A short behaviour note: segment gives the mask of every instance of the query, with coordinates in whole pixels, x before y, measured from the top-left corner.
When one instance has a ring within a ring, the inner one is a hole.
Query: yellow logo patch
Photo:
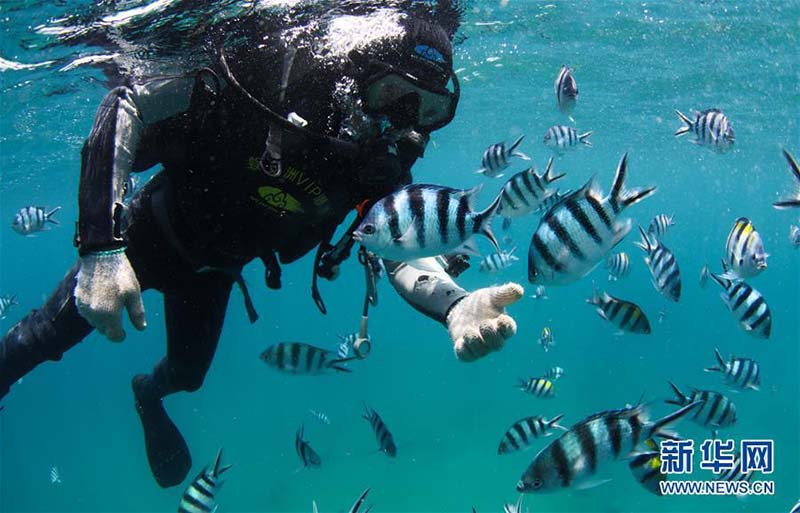
[[[268,205],[288,212],[299,213],[304,211],[300,202],[291,195],[280,189],[275,187],[264,186],[258,188],[258,194]]]

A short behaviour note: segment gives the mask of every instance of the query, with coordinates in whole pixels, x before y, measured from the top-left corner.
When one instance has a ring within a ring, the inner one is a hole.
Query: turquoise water
[[[526,134],[522,148],[541,169],[550,154],[540,141],[548,126],[568,122],[555,108],[552,81],[563,62],[574,68],[580,90],[574,126],[593,131],[594,147],[570,152],[556,161],[556,170],[568,172],[562,187],[577,188],[595,173],[607,192],[619,157],[629,151],[629,186],[658,185],[658,193],[625,212],[643,226],[658,212],[676,215],[666,241],[680,261],[684,292],[679,304],[668,303],[653,288],[632,234],[619,247],[631,255],[632,274],[610,285],[602,267],[574,285],[548,288],[548,301],[530,299],[524,259],[495,277],[469,270],[458,282],[469,290],[510,280],[526,284],[526,297],[508,310],[518,323],[518,333],[502,351],[471,365],[455,361],[447,331],[402,303],[385,280],[380,285],[380,304],[370,318],[374,352],[347,375],[300,377],[281,375],[265,367],[257,355],[269,344],[293,339],[334,348],[337,334],[357,330],[362,298],[362,271],[352,258],[336,283],[321,282],[330,314],[319,315],[309,295],[311,257],[284,268],[283,291],[266,291],[260,262],[244,270],[262,320],[248,325],[240,294],[234,291],[216,359],[200,392],[167,397],[166,407],[188,440],[194,459],[192,477],[224,446],[226,461],[236,463],[218,497],[221,511],[310,511],[314,499],[322,511],[344,511],[366,486],[375,511],[496,511],[518,498],[513,486],[544,441],[527,452],[496,456],[497,444],[510,423],[526,415],[563,415],[567,426],[592,413],[636,402],[643,393],[655,417],[670,412],[668,379],[681,386],[725,390],[719,375],[701,372],[714,363],[713,350],[755,358],[762,366],[762,391],[730,394],[738,409],[738,425],[720,432],[722,437],[775,439],[774,497],[655,497],[632,480],[624,461],[606,466],[601,476],[614,480],[597,488],[525,497],[531,511],[643,512],[648,511],[788,511],[800,496],[800,384],[800,253],[786,237],[800,212],[774,210],[771,203],[795,190],[780,148],[800,154],[798,43],[800,2],[554,3],[488,0],[471,2],[454,59],[462,82],[462,99],[455,121],[435,134],[424,159],[414,168],[415,180],[467,188],[483,181],[482,206],[503,184],[473,174],[487,145]],[[161,490],[151,477],[129,386],[132,375],[150,370],[165,352],[160,294],[149,291],[144,297],[150,327],[115,345],[94,333],[57,363],[44,363],[11,390],[0,416],[0,511],[175,511],[184,486]],[[0,294],[18,294],[20,304],[0,324],[3,331],[46,298],[77,256],[71,242],[77,207],[80,148],[105,89],[94,71],[59,72],[53,67],[0,72],[0,172]],[[773,315],[773,336],[766,342],[745,335],[719,298],[715,283],[701,291],[696,279],[706,261],[715,269],[734,219],[747,215],[757,226],[769,254],[769,269],[749,282],[766,297]],[[31,28],[65,12],[49,3],[4,2],[0,9],[0,57],[28,64],[62,57],[74,49],[24,49],[37,39]],[[673,112],[719,107],[730,116],[737,135],[735,149],[722,156],[671,135],[680,124]],[[636,301],[650,316],[652,336],[619,336],[584,303],[594,281],[615,295]],[[9,229],[15,211],[29,204],[61,206],[61,226],[27,239]],[[519,376],[536,376],[557,364],[565,369],[554,400],[539,400],[511,388]],[[399,449],[396,460],[375,453],[375,437],[360,416],[363,400],[377,410],[393,432]],[[321,469],[300,471],[293,441],[300,422],[323,461]],[[537,219],[516,221],[509,232],[524,257]],[[543,326],[551,326],[557,345],[545,354],[536,342]],[[699,444],[709,433],[684,421],[676,427]],[[323,426],[307,415],[309,407],[327,414],[332,424]],[[61,484],[49,482],[53,465],[59,469]]]

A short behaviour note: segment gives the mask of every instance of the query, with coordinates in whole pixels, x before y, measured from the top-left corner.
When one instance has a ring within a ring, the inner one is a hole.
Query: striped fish
[[[720,474],[714,477],[714,480],[718,481],[739,482],[743,481],[750,482],[753,480],[757,473],[758,472],[752,471],[744,474],[741,469],[741,453],[737,450],[734,455],[733,467],[728,469],[724,469]]]
[[[392,435],[385,423],[376,411],[364,403],[365,413],[361,416],[370,423],[374,432],[379,445],[379,450],[390,457],[395,457],[397,453],[397,449]]]
[[[553,337],[552,332],[549,327],[544,327],[540,336],[539,341],[540,345],[541,345],[545,352],[548,352],[550,347],[555,344]]]
[[[656,188],[625,190],[624,183],[627,171],[627,153],[618,163],[611,191],[607,197],[602,197],[596,177],[592,178],[579,190],[566,197],[543,216],[531,240],[528,261],[528,278],[531,283],[562,285],[574,282],[588,274],[630,231],[632,224],[630,219],[618,220],[617,216],[630,206],[651,195]]]
[[[576,81],[572,73],[572,69],[566,65],[562,65],[554,84],[554,89],[558,107],[561,113],[566,114],[572,114],[578,94],[578,89]]]
[[[547,492],[584,483],[594,476],[600,467],[608,462],[626,457],[644,440],[658,435],[675,436],[664,430],[667,426],[688,414],[698,405],[692,403],[656,421],[650,421],[642,405],[616,410],[600,412],[590,416],[576,424],[538,453],[523,474],[515,489],[521,493]]]
[[[796,248],[800,247],[800,227],[791,224],[789,234],[789,239],[795,249]]]
[[[656,239],[651,240],[647,233],[639,226],[642,241],[633,243],[647,254],[644,258],[651,275],[653,285],[663,296],[672,301],[678,302],[681,295],[681,280],[679,267],[674,255],[661,241]]]
[[[743,281],[738,282],[710,273],[711,278],[725,290],[719,295],[728,308],[739,322],[740,327],[749,334],[759,338],[767,339],[770,337],[772,324],[771,312],[762,294]]]
[[[541,204],[539,206],[533,213],[541,215],[544,214],[554,207],[557,204],[572,193],[572,190],[568,189],[562,192],[558,191],[554,192],[542,200]]]
[[[533,167],[514,175],[504,184],[501,194],[501,200],[497,213],[505,218],[503,228],[508,229],[512,218],[521,217],[532,213],[541,207],[543,202],[557,191],[548,187],[552,183],[566,176],[564,173],[557,175],[552,174],[553,159],[549,158],[544,175],[538,175]]]
[[[783,149],[784,156],[788,162],[794,177],[797,183],[796,186],[797,190],[792,197],[775,202],[773,206],[778,209],[795,208],[800,208],[800,167],[793,156],[785,149]]]
[[[585,300],[590,304],[597,306],[596,312],[604,319],[612,323],[623,332],[642,334],[651,334],[651,327],[648,318],[639,306],[631,302],[620,299],[610,295],[606,292],[600,295],[597,289],[595,289],[592,297]]]
[[[498,447],[498,454],[506,454],[528,448],[536,438],[543,437],[549,437],[552,433],[552,429],[556,429],[567,430],[557,422],[563,417],[563,413],[549,420],[542,416],[534,416],[521,419],[514,423],[505,433]]]
[[[689,404],[700,404],[691,417],[692,421],[701,426],[710,428],[714,430],[734,425],[737,420],[737,416],[735,404],[726,396],[720,393],[713,391],[692,389],[692,394],[689,396],[684,395],[673,382],[669,383],[677,397],[676,399],[669,399],[665,401],[667,403],[682,406]]]
[[[516,150],[524,138],[524,135],[518,137],[510,147],[506,148],[505,143],[502,142],[490,145],[483,154],[482,159],[482,167],[475,172],[490,178],[498,178],[504,176],[501,172],[509,166],[509,159],[512,157],[517,157],[523,160],[531,160],[528,156]]]
[[[592,143],[587,139],[594,133],[591,131],[580,134],[574,128],[561,125],[556,125],[549,128],[546,132],[543,139],[543,143],[557,153],[561,153],[565,150],[577,147],[579,143],[588,147],[592,147]]]
[[[729,361],[725,361],[718,349],[715,348],[715,353],[717,360],[717,365],[703,369],[707,372],[721,372],[724,376],[727,382],[743,390],[748,389],[759,390],[760,382],[760,366],[755,360],[748,358],[731,357]]]
[[[337,355],[339,359],[347,359],[349,356],[355,342],[359,335],[360,334],[356,332],[345,335],[338,335],[340,342],[337,346]]]
[[[330,425],[330,420],[326,414],[312,409],[308,409],[309,413],[310,414],[323,424],[328,425]]]
[[[10,295],[0,296],[0,319],[4,319],[6,316],[9,309],[14,306],[18,306],[19,304],[16,299],[17,295]]]
[[[647,233],[657,238],[662,238],[670,226],[674,225],[674,215],[658,214],[651,221]]]
[[[497,252],[502,252],[490,226],[501,199],[500,194],[485,211],[479,212],[473,210],[473,200],[481,186],[466,191],[433,185],[411,184],[379,201],[371,208],[352,237],[375,254],[391,260],[404,261],[450,253],[480,254],[471,242],[474,235],[481,234],[488,238]]]
[[[703,265],[701,269],[699,280],[700,287],[704,290],[707,286],[708,281],[710,274],[709,269],[707,265]]]
[[[532,298],[537,299],[541,299],[545,300],[549,298],[548,297],[546,293],[546,288],[542,285],[538,285],[534,287],[534,292],[531,296]]]
[[[661,465],[660,448],[653,438],[649,438],[642,443],[647,449],[642,452],[635,452],[629,463],[629,467],[636,480],[648,491],[659,496],[664,495],[661,491],[659,483],[667,480],[668,475],[660,473]]]
[[[555,389],[551,380],[539,377],[540,378],[531,378],[527,379],[519,378],[517,388],[523,391],[540,398],[551,398],[555,396]]]
[[[22,235],[29,235],[35,232],[42,231],[47,227],[47,223],[58,225],[60,223],[51,217],[61,209],[61,207],[57,207],[48,212],[44,207],[29,206],[21,209],[16,213],[12,226],[13,230]]]
[[[222,449],[220,449],[211,468],[206,467],[200,473],[184,491],[178,509],[178,513],[214,513],[217,509],[217,505],[215,500],[215,496],[224,482],[220,478],[221,475],[232,467],[232,465],[220,466],[222,454]]]
[[[514,262],[520,259],[512,253],[516,250],[516,246],[509,251],[503,251],[499,253],[493,253],[484,258],[480,263],[479,271],[485,273],[494,273],[509,268]]]
[[[51,484],[62,484],[62,482],[58,468],[59,467],[53,466],[50,470],[50,480]]]
[[[744,217],[740,217],[736,221],[727,239],[725,252],[727,269],[723,277],[734,280],[745,279],[755,276],[767,268],[767,259],[768,255],[765,251],[761,237],[750,220]]]
[[[542,377],[549,380],[554,381],[559,379],[564,373],[564,369],[558,366],[557,366],[548,370]]]
[[[304,427],[302,424],[296,433],[295,447],[297,453],[303,464],[304,467],[308,467],[317,468],[321,466],[321,458],[311,446],[308,441],[304,438]]]
[[[697,113],[694,120],[692,120],[676,109],[675,112],[684,124],[675,132],[675,136],[681,136],[690,132],[694,134],[695,138],[692,142],[699,145],[707,146],[719,153],[723,153],[731,148],[735,141],[735,136],[734,131],[730,122],[726,115],[718,109],[714,108]]]
[[[610,256],[606,260],[606,264],[605,266],[609,273],[608,277],[609,281],[616,281],[629,275],[630,273],[630,260],[628,254],[624,252],[620,252]]]
[[[260,358],[269,366],[286,373],[297,374],[315,375],[329,371],[352,372],[341,364],[356,359],[356,357],[344,358],[337,358],[335,354],[330,351],[300,342],[282,342],[267,348],[261,353]]]

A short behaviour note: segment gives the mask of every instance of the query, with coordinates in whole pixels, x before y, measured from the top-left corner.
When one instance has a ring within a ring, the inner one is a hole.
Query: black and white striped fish
[[[296,451],[303,464],[304,467],[309,467],[316,468],[321,466],[321,458],[311,446],[308,441],[304,438],[304,427],[302,424],[296,433],[295,445]]]
[[[739,482],[743,481],[750,482],[754,479],[758,472],[754,471],[751,471],[747,473],[743,473],[741,467],[741,453],[737,450],[734,454],[733,468],[725,469],[718,475],[713,478],[717,481]]]
[[[490,225],[501,199],[500,194],[485,211],[477,212],[473,210],[473,200],[481,186],[467,190],[459,190],[435,185],[411,184],[385,197],[373,205],[353,235],[354,239],[378,256],[397,261],[405,261],[444,254],[455,253],[480,254],[471,242],[474,235],[481,234],[488,238],[497,252],[501,251]]]
[[[22,235],[28,235],[45,229],[48,223],[59,225],[59,222],[51,217],[61,209],[61,207],[57,207],[47,212],[44,207],[32,206],[21,208],[16,214],[11,227],[18,233]]]
[[[631,302],[620,299],[610,295],[606,292],[600,295],[597,289],[594,290],[593,296],[585,301],[598,307],[596,310],[599,316],[610,322],[622,331],[625,332],[641,334],[651,334],[651,327],[648,318],[639,306]]]
[[[572,73],[572,69],[566,65],[562,65],[554,84],[554,89],[558,107],[561,113],[568,115],[572,113],[578,96],[578,89],[576,81]]]
[[[652,219],[647,232],[650,235],[660,238],[664,236],[668,229],[670,227],[674,225],[674,215],[658,214]]]
[[[684,124],[675,132],[675,136],[681,136],[690,132],[694,134],[695,138],[692,142],[699,145],[707,146],[717,152],[722,153],[730,149],[733,145],[735,141],[735,136],[733,128],[728,118],[723,112],[718,109],[714,108],[697,113],[694,120],[692,120],[676,109],[675,112]]]
[[[543,142],[545,145],[558,153],[568,149],[577,147],[579,143],[588,147],[592,147],[592,143],[587,139],[594,133],[591,131],[580,134],[574,128],[561,125],[556,125],[549,128],[544,135]]]
[[[560,202],[566,197],[570,195],[573,191],[569,189],[562,192],[557,190],[542,200],[541,204],[539,206],[534,212],[536,214],[543,215]]]
[[[620,252],[609,256],[606,260],[606,264],[605,266],[609,273],[608,277],[609,281],[616,281],[629,275],[630,273],[630,260],[628,254],[624,252]]]
[[[527,380],[519,377],[517,388],[523,391],[540,398],[551,398],[555,396],[555,389],[551,380],[540,377],[536,378],[528,378]]]
[[[789,165],[796,182],[796,190],[793,197],[775,202],[773,206],[778,209],[795,208],[800,208],[800,167],[793,156],[785,149],[783,149],[783,153]]]
[[[516,246],[509,251],[503,251],[499,253],[493,253],[484,258],[480,263],[479,271],[485,273],[494,273],[509,268],[514,262],[520,259],[512,253],[516,250]]]
[[[719,295],[728,308],[739,322],[740,327],[746,332],[758,338],[768,339],[770,337],[772,324],[771,312],[762,294],[743,281],[735,281],[710,273],[711,278],[725,290]]]
[[[789,237],[790,241],[795,248],[800,247],[800,227],[794,225],[790,225]]]
[[[330,425],[330,420],[326,414],[312,409],[308,409],[309,413],[310,414],[323,424],[328,425]]]
[[[509,159],[512,157],[517,157],[523,160],[531,160],[528,156],[516,150],[524,138],[524,135],[520,135],[510,147],[506,148],[505,142],[502,142],[490,145],[483,154],[482,159],[482,167],[475,172],[490,178],[498,178],[504,176],[501,172],[509,166]]]
[[[539,342],[545,352],[548,352],[550,347],[555,344],[552,332],[549,327],[544,327],[540,336]]]
[[[662,465],[659,446],[654,439],[650,438],[643,442],[646,450],[634,453],[629,462],[629,467],[635,479],[648,491],[659,496],[664,495],[661,491],[659,483],[668,480],[668,474],[662,474],[660,469]]]
[[[658,420],[650,421],[642,405],[627,408],[596,413],[579,422],[537,454],[522,476],[516,487],[517,491],[525,493],[536,493],[553,491],[584,483],[592,478],[603,465],[611,461],[627,457],[643,440],[660,435],[675,436],[665,430],[666,427],[690,413],[698,404],[692,403]]]
[[[531,296],[532,298],[537,299],[541,299],[545,300],[548,299],[547,293],[546,292],[546,288],[542,285],[538,285],[534,287],[534,292]]]
[[[700,287],[703,289],[706,289],[710,273],[709,269],[707,265],[703,265],[701,269],[699,280]]]
[[[282,342],[267,348],[261,354],[259,358],[269,366],[286,373],[314,375],[329,371],[352,372],[340,364],[356,359],[355,357],[340,359],[333,352],[314,346],[299,342]]]
[[[60,477],[60,473],[57,466],[53,466],[50,470],[50,480],[51,484],[62,484],[62,481]]]
[[[554,381],[558,380],[564,373],[564,369],[558,366],[557,366],[548,370],[542,377],[549,380]]]
[[[385,423],[376,411],[367,405],[365,403],[365,412],[361,417],[369,422],[373,430],[379,445],[379,450],[390,457],[395,457],[397,453],[397,449],[392,435]]]
[[[211,468],[206,467],[200,473],[184,491],[178,509],[178,513],[212,513],[217,510],[217,506],[215,496],[224,482],[220,478],[221,475],[232,467],[232,465],[221,466],[222,449],[220,449]]]
[[[506,431],[498,447],[498,454],[508,454],[519,450],[528,448],[536,438],[543,437],[549,437],[552,433],[552,429],[556,429],[567,430],[557,422],[564,416],[561,414],[548,421],[544,416],[533,416],[524,418],[517,421]]]
[[[767,268],[767,259],[768,255],[765,251],[761,237],[751,221],[743,216],[736,220],[727,239],[725,254],[727,269],[723,277],[734,280],[739,279],[745,279],[755,276]]]
[[[579,190],[566,197],[543,216],[531,240],[528,259],[528,278],[531,283],[562,285],[571,283],[587,275],[628,234],[632,226],[631,219],[620,220],[616,219],[625,209],[649,196],[655,191],[655,187],[626,190],[624,184],[627,171],[627,153],[618,164],[610,193],[606,197],[602,197],[596,177],[592,178]]]
[[[725,361],[718,349],[714,348],[718,364],[716,366],[705,368],[705,372],[721,372],[724,376],[727,382],[743,390],[750,389],[758,391],[760,384],[760,366],[755,360],[748,358],[731,357],[729,361]]]
[[[0,319],[4,319],[6,316],[9,309],[14,306],[18,306],[17,298],[16,300],[17,294],[10,295],[0,296]]]
[[[564,173],[557,175],[552,174],[553,159],[549,158],[544,175],[538,175],[534,167],[513,175],[504,185],[501,194],[501,199],[497,214],[505,218],[503,228],[508,229],[511,219],[531,214],[541,207],[543,202],[557,191],[548,187],[552,183],[566,176]]]
[[[716,430],[722,428],[731,426],[735,424],[737,420],[737,416],[735,404],[726,396],[718,392],[707,390],[692,389],[691,396],[684,395],[673,382],[669,383],[677,397],[676,399],[669,399],[664,402],[681,406],[699,403],[700,405],[689,418],[698,425]]]
[[[642,241],[633,243],[647,254],[644,258],[651,275],[653,285],[663,296],[672,301],[677,302],[680,300],[681,292],[681,280],[679,267],[674,255],[659,239],[652,240],[650,236],[639,226]]]

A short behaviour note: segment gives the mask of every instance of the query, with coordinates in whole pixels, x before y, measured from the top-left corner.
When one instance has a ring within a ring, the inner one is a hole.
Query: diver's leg
[[[232,284],[231,278],[221,273],[197,274],[192,284],[177,292],[165,292],[165,307],[167,334],[167,356],[158,363],[150,375],[142,374],[135,376],[132,383],[137,409],[143,426],[148,460],[155,478],[159,485],[166,488],[181,483],[191,467],[191,456],[185,441],[180,432],[164,410],[162,397],[180,391],[195,391],[200,388],[213,358],[221,331]]]
[[[47,301],[40,309],[34,310],[12,327],[0,341],[0,399],[8,393],[10,386],[41,363],[48,360],[56,361],[62,359],[63,353],[84,339],[93,329],[77,311],[73,294],[78,267],[77,263],[67,274]]]

